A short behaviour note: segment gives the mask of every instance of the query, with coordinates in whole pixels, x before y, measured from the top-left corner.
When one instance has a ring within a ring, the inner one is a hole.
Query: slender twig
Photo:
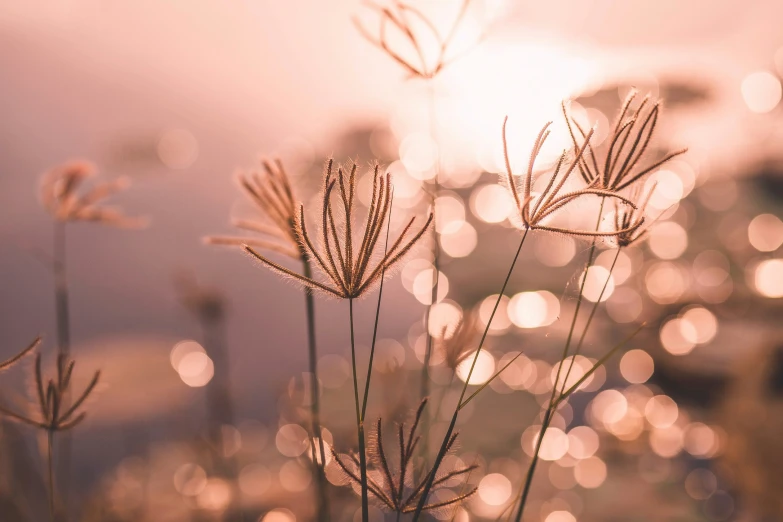
[[[472,362],[458,401],[456,406],[439,451],[434,462],[431,473],[423,490],[415,511],[413,517],[413,522],[418,520],[426,503],[426,499],[431,489],[436,477],[437,471],[448,448],[456,423],[460,409],[460,405],[463,401],[473,372],[493,319],[501,301],[530,229],[525,229],[521,240],[490,316],[488,320]]]

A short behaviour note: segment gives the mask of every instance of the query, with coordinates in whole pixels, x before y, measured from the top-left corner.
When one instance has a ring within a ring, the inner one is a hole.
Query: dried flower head
[[[361,35],[371,43],[378,47],[409,73],[411,77],[429,79],[434,77],[463,53],[453,53],[452,43],[465,17],[472,0],[463,0],[456,17],[445,35],[441,34],[433,21],[417,7],[397,0],[393,0],[388,8],[371,2],[364,3],[379,15],[379,27],[377,36],[372,35],[356,17],[354,22]],[[410,48],[411,53],[406,53],[401,49],[396,49],[388,42],[388,33],[389,25],[399,32]],[[427,44],[434,41],[434,47]],[[422,32],[429,33],[425,36]]]
[[[132,218],[125,215],[115,207],[99,206],[98,203],[113,194],[127,188],[130,183],[128,178],[123,177],[107,182],[98,183],[79,195],[79,189],[86,179],[95,176],[96,170],[94,164],[84,161],[71,161],[57,167],[45,174],[40,185],[40,199],[43,206],[57,220],[65,222],[70,221],[88,221],[125,228],[139,228],[148,224],[145,218]]]
[[[18,421],[52,432],[68,430],[81,422],[86,417],[86,412],[78,412],[81,407],[97,385],[100,375],[99,371],[95,372],[94,376],[81,394],[74,394],[71,389],[71,379],[75,361],[68,361],[65,353],[57,356],[57,376],[45,383],[41,372],[41,355],[37,353],[35,363],[35,384],[37,396],[39,415],[29,416],[19,414],[0,406],[0,413]],[[65,399],[70,396],[77,397],[69,402]]]
[[[466,318],[462,318],[451,328],[448,324],[442,328],[440,335],[434,338],[435,345],[435,349],[443,355],[446,366],[453,371],[471,354],[478,333],[476,329],[477,319],[476,314],[469,314]]]
[[[265,258],[249,246],[245,245],[245,250],[271,269],[305,286],[332,296],[351,299],[360,297],[406,254],[421,237],[432,222],[433,216],[431,212],[423,227],[406,241],[415,219],[411,218],[398,237],[388,248],[379,261],[372,263],[386,219],[390,211],[392,200],[391,176],[380,174],[379,164],[374,165],[372,196],[361,242],[355,246],[353,235],[353,221],[355,212],[356,162],[352,163],[347,169],[339,166],[336,177],[333,173],[333,160],[329,159],[326,165],[322,198],[322,219],[320,248],[315,247],[306,226],[304,215],[304,206],[300,206],[296,227],[298,241],[328,279],[328,283],[323,283],[309,277],[303,276]]]
[[[584,130],[570,114],[565,102],[562,106],[563,112],[575,150],[586,149],[577,162],[580,173],[585,182],[590,186],[604,190],[619,191],[626,188],[675,157],[685,153],[687,149],[678,150],[669,154],[647,166],[637,169],[636,167],[647,150],[653,136],[661,108],[661,100],[652,101],[649,95],[643,98],[636,109],[631,108],[639,94],[633,90],[626,99],[609,137],[604,159],[598,158]]]
[[[35,349],[40,343],[42,339],[40,335],[27,347],[19,353],[4,361],[0,362],[0,371],[2,371],[10,368]]]
[[[256,170],[248,172],[240,172],[237,176],[237,181],[243,191],[270,223],[258,220],[236,219],[231,222],[237,228],[262,234],[262,238],[227,236],[217,236],[205,238],[209,244],[238,246],[247,245],[257,247],[281,253],[295,259],[302,259],[303,255],[297,236],[296,227],[296,204],[289,178],[280,160],[262,160],[263,172]]]
[[[616,204],[614,216],[614,229],[619,232],[613,237],[619,247],[626,247],[643,238],[649,230],[649,226],[644,226],[646,221],[645,212],[648,203],[657,185],[653,184],[647,194],[641,197],[639,188],[634,189],[632,196],[633,199],[639,202],[635,208],[622,204]]]
[[[368,488],[370,496],[384,509],[398,513],[410,513],[415,511],[430,474],[435,473],[436,477],[430,492],[445,487],[454,479],[465,476],[475,469],[477,465],[463,466],[459,465],[450,471],[440,472],[436,469],[430,469],[421,477],[417,477],[414,469],[413,456],[421,436],[416,434],[422,414],[427,403],[425,398],[419,406],[411,429],[406,432],[404,424],[399,424],[397,441],[399,454],[399,466],[393,466],[383,444],[381,418],[377,420],[375,432],[368,442]],[[352,454],[347,456],[338,454],[332,449],[334,461],[349,483],[360,484],[359,469],[360,465],[358,456]],[[423,509],[431,512],[453,507],[465,500],[476,492],[476,487],[469,491],[445,500],[440,500],[425,505]],[[455,432],[450,438],[447,450],[452,449],[458,436]]]
[[[506,135],[506,126],[508,118],[503,123],[503,143],[506,172],[505,184],[512,196],[521,221],[521,225],[529,229],[536,229],[576,236],[608,236],[615,235],[620,232],[590,231],[569,229],[545,225],[544,221],[554,213],[580,197],[588,195],[616,198],[634,207],[634,203],[618,193],[590,186],[562,194],[562,189],[581,159],[593,133],[591,129],[585,136],[585,143],[577,150],[574,160],[568,160],[568,151],[563,151],[559,158],[544,190],[537,196],[531,191],[535,181],[534,173],[536,160],[542,147],[550,133],[549,128],[552,122],[548,122],[539,133],[531,153],[526,174],[518,181],[511,170]]]

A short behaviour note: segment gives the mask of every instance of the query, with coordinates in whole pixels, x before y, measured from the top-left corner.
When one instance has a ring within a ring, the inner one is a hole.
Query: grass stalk
[[[587,279],[587,270],[592,266],[595,256],[597,238],[593,237],[591,244],[586,269],[580,285],[575,309],[556,375],[553,385],[552,393],[544,416],[541,429],[531,461],[527,471],[514,522],[520,522],[524,511],[539,457],[539,453],[547,430],[554,415],[554,411],[560,378],[572,341],[583,298],[583,294]],[[605,198],[602,198],[595,227],[596,231],[599,229],[604,207]],[[583,332],[583,336],[589,326],[588,322]]]
[[[55,219],[53,229],[53,241],[52,264],[54,279],[55,307],[57,332],[57,355],[69,355],[71,343],[69,295],[69,287],[67,277],[67,257],[66,253],[67,245],[66,222]],[[71,439],[69,433],[65,433],[58,439],[59,451],[59,458],[58,467],[60,480],[65,481],[62,488],[62,498],[63,508],[67,513],[68,487],[70,481],[71,449]],[[68,407],[70,401],[66,395],[64,407]]]
[[[441,155],[439,148],[435,165],[436,169],[432,184],[431,201],[431,207],[436,219],[432,229],[433,251],[433,283],[430,303],[427,308],[425,316],[425,322],[426,344],[421,377],[420,396],[422,400],[430,395],[430,386],[429,367],[432,355],[433,343],[433,337],[429,331],[429,320],[433,306],[437,303],[439,288],[440,246],[438,241],[436,207],[435,203],[440,190],[439,177],[441,169]],[[439,146],[437,126],[436,93],[433,79],[429,79],[429,88],[430,133],[435,144]],[[424,437],[421,446],[421,454],[426,461],[428,453],[429,438]],[[426,412],[422,419],[422,432],[427,434],[430,416]]]
[[[493,319],[498,308],[516,264],[530,229],[526,229],[522,237],[493,309],[483,333],[472,361],[468,375],[462,388],[461,394],[432,468],[412,518],[413,522],[418,520],[425,505],[428,496],[436,477],[438,469],[445,455],[448,443],[453,433],[462,403],[466,393],[473,372]]]
[[[360,465],[361,495],[362,513],[362,522],[368,522],[369,518],[368,488],[364,428],[361,416],[361,408],[359,398],[355,344],[353,302],[353,298],[349,298],[349,313],[351,344],[352,367],[355,403],[357,430]]]
[[[308,343],[308,353],[311,384],[311,417],[313,437],[318,441],[318,458],[313,459],[315,467],[317,482],[317,518],[319,522],[327,522],[330,518],[330,513],[325,470],[326,459],[320,421],[320,387],[317,372],[317,350],[315,330],[315,312],[314,297],[311,289],[306,287],[304,291],[305,297]],[[309,259],[305,253],[302,259],[304,276],[308,278],[313,277]]]
[[[54,431],[50,429],[51,430],[47,430],[47,466],[48,482],[49,504],[50,518],[52,522],[56,522],[57,518],[56,514],[54,469],[53,458],[53,445]]]

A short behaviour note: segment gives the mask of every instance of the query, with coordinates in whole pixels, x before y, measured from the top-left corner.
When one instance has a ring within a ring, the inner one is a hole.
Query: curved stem
[[[323,522],[329,520],[329,508],[326,477],[324,468],[326,460],[320,421],[320,386],[317,374],[317,353],[315,329],[315,309],[312,289],[304,288],[305,297],[308,343],[308,353],[311,382],[311,405],[312,431],[313,435],[318,442],[318,458],[313,458],[316,469],[318,510],[318,521]],[[303,268],[303,274],[308,280],[312,277],[309,259],[305,253],[302,258]]]
[[[530,229],[526,229],[523,235],[499,294],[481,338],[459,398],[439,451],[421,495],[412,519],[415,522],[418,520],[425,505],[429,493],[435,480],[438,469],[446,452],[448,444],[453,432],[464,397],[477,361],[489,331],[492,321],[501,301]]]

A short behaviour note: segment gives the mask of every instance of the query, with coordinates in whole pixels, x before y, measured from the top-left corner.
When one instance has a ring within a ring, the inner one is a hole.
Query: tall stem
[[[464,397],[477,361],[489,331],[492,321],[501,301],[530,229],[526,229],[523,235],[499,294],[481,338],[459,398],[447,430],[424,488],[420,497],[412,520],[416,522],[420,516],[428,496],[436,477],[437,471],[447,450],[448,444],[453,432]]]
[[[48,479],[49,501],[49,506],[51,522],[56,522],[55,493],[54,468],[53,461],[53,442],[54,432],[50,428],[47,432],[47,455]]]
[[[593,263],[596,249],[596,238],[592,238],[586,270],[581,282],[574,314],[570,326],[569,331],[553,385],[552,393],[546,410],[534,452],[526,476],[516,516],[514,522],[520,522],[524,511],[539,457],[540,449],[549,426],[554,415],[554,409],[561,373],[569,351],[579,313],[583,299],[583,294],[587,278],[587,271]],[[602,197],[595,228],[599,230],[605,199]]]
[[[57,334],[57,349],[58,355],[69,355],[71,346],[70,323],[69,294],[66,267],[66,222],[55,219],[53,229],[53,263]],[[62,489],[62,507],[64,511],[68,512],[68,487],[70,483],[71,439],[69,433],[63,433],[59,440],[59,460],[58,464],[60,480],[64,481]],[[67,407],[69,403],[69,396],[65,395],[62,407]]]
[[[439,265],[440,249],[437,230],[436,201],[440,189],[439,178],[441,167],[441,159],[442,151],[437,149],[436,169],[432,184],[431,207],[435,222],[432,228],[433,254],[433,282],[430,303],[426,309],[425,320],[426,344],[421,377],[420,396],[422,400],[430,394],[429,387],[430,387],[429,368],[432,354],[433,338],[429,330],[429,322],[432,309],[437,302],[439,287]],[[437,125],[436,94],[434,80],[430,80],[429,85],[430,133],[435,144],[439,145]],[[424,436],[421,446],[421,453],[426,462],[428,452],[429,438]],[[425,413],[421,420],[423,433],[427,433],[429,422],[429,414]]]
[[[361,493],[362,503],[362,522],[368,522],[369,518],[367,471],[365,446],[364,429],[361,414],[359,398],[357,372],[355,345],[354,324],[353,309],[353,299],[349,297],[349,310],[350,326],[352,363],[356,416],[360,466]]]
[[[326,522],[330,519],[327,485],[324,468],[326,460],[320,421],[320,386],[317,374],[317,353],[315,329],[315,314],[314,297],[310,288],[304,288],[305,298],[308,341],[309,366],[311,381],[311,412],[313,437],[318,441],[318,454],[321,459],[313,458],[316,470],[317,484],[318,518],[319,522]],[[312,275],[309,259],[305,253],[302,259],[304,276],[309,279]]]

